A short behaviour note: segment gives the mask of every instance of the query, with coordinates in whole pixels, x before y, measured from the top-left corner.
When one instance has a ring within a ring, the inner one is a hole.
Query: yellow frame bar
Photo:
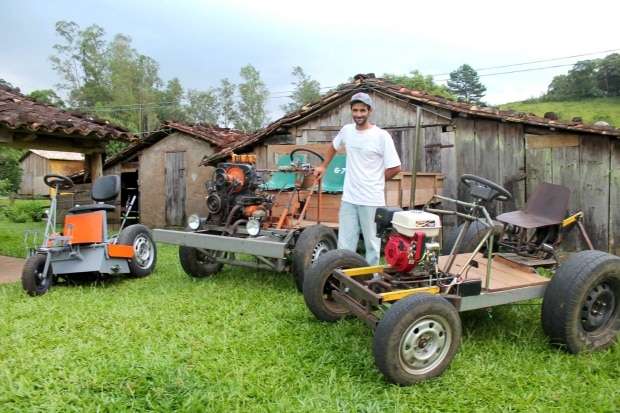
[[[361,267],[341,270],[346,275],[352,277],[364,275],[368,275],[381,272],[389,266],[386,265],[376,265],[378,266],[373,266]]]
[[[561,224],[562,227],[565,227],[572,224],[579,219],[581,219],[583,216],[583,212],[581,211],[576,213],[571,216],[564,219]]]
[[[379,294],[382,298],[382,302],[389,302],[396,301],[414,294],[424,293],[437,294],[440,292],[440,288],[437,286],[432,286],[430,287],[424,287],[404,290],[394,291]]]

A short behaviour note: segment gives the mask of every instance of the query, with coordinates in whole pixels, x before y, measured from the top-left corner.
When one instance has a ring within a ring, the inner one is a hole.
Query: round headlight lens
[[[252,236],[257,236],[260,231],[260,220],[251,218],[247,221],[246,225],[246,229],[249,235]]]
[[[194,214],[192,215],[190,215],[187,222],[189,228],[193,230],[197,230],[200,226],[200,218],[198,215]]]

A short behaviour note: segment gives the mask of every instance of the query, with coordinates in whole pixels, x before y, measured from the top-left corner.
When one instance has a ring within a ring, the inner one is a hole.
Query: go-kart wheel
[[[498,184],[490,180],[474,175],[469,174],[465,174],[460,177],[461,182],[467,186],[467,187],[472,188],[474,185],[489,189],[495,192],[494,196],[490,199],[488,201],[495,199],[502,201],[506,201],[512,199],[512,194],[507,190]]]
[[[552,344],[562,347],[571,353],[578,353],[584,351],[593,351],[606,348],[614,344],[620,331],[620,257],[596,250],[588,250],[573,254],[559,267],[546,288],[541,311],[543,329]]]
[[[317,319],[323,321],[334,322],[350,314],[349,310],[337,303],[332,296],[332,291],[338,287],[338,282],[332,275],[333,271],[337,269],[344,269],[368,266],[366,260],[358,254],[348,250],[343,250],[339,249],[326,252],[317,260],[316,264],[309,269],[305,276],[303,287],[304,298],[307,306]]]
[[[377,326],[373,341],[373,352],[376,366],[390,382],[401,385],[409,385],[438,376],[448,367],[458,350],[461,338],[461,323],[459,315],[455,307],[442,297],[428,294],[417,294],[399,301],[388,310]]]
[[[73,181],[68,177],[60,175],[54,174],[46,174],[43,179],[45,184],[50,187],[56,189],[54,188],[58,187],[58,189],[66,190],[71,189],[74,185]]]
[[[125,245],[133,245],[134,257],[128,263],[131,275],[138,277],[144,277],[151,274],[155,267],[157,259],[157,254],[155,242],[153,240],[151,232],[146,226],[139,224],[134,224],[123,229],[118,238],[118,244]]]
[[[196,278],[203,278],[218,273],[224,265],[215,261],[218,251],[198,249],[196,248],[184,246],[179,246],[179,260],[184,271],[190,276]]]
[[[50,265],[46,274],[43,274],[46,260],[46,255],[40,254],[35,254],[27,259],[24,265],[21,278],[23,289],[31,296],[37,296],[45,294],[52,285],[53,277]]]
[[[303,289],[305,273],[315,264],[320,256],[328,251],[333,250],[337,248],[337,238],[335,233],[331,228],[318,224],[305,228],[299,236],[293,250],[292,259],[292,271],[296,287],[301,293]]]

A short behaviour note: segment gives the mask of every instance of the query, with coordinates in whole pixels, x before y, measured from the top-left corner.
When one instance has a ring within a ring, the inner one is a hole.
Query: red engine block
[[[415,267],[422,257],[424,246],[425,233],[421,232],[415,232],[412,238],[396,233],[392,233],[388,238],[384,251],[385,260],[391,267],[400,272],[409,272]],[[410,262],[410,251],[412,252],[411,255],[414,261]]]

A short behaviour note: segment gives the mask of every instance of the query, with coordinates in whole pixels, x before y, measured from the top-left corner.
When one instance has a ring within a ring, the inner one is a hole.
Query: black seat
[[[108,176],[103,176],[96,180],[92,188],[91,197],[96,202],[92,204],[76,206],[68,210],[69,213],[80,213],[98,211],[102,210],[105,211],[114,211],[117,207],[102,202],[114,200],[120,192],[121,188],[120,176],[116,175],[110,175]]]

